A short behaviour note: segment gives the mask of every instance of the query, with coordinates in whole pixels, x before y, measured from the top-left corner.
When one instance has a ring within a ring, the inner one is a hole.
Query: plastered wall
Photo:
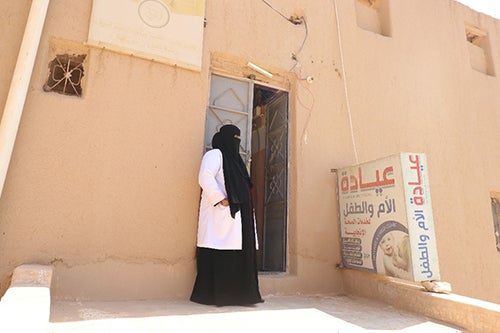
[[[355,0],[322,1],[272,1],[273,7],[288,16],[305,16],[308,27],[287,22],[262,1],[207,1],[202,71],[196,72],[85,46],[92,1],[51,1],[3,194],[0,199],[0,293],[4,293],[14,267],[23,263],[53,264],[55,268],[52,292],[56,299],[127,299],[188,297],[195,277],[195,244],[199,188],[196,178],[203,148],[205,114],[211,71],[243,78],[250,73],[245,64],[250,60],[276,73],[274,84],[290,92],[290,147],[288,252],[289,269],[287,273],[260,275],[262,294],[293,293],[342,293],[341,276],[335,267],[340,261],[335,176],[330,170],[379,158],[401,151],[425,152],[428,157],[431,190],[442,279],[450,282],[455,292],[492,301],[500,302],[500,288],[495,289],[500,257],[495,248],[489,193],[500,188],[500,178],[496,172],[500,154],[495,147],[500,101],[497,77],[472,69],[465,34],[465,21],[488,30],[493,65],[500,63],[499,22],[448,0],[387,1],[382,24],[386,36],[366,29],[371,23],[358,24]],[[0,37],[4,45],[0,60],[0,105],[3,109],[31,1],[0,2]],[[57,52],[86,52],[84,92],[81,98],[43,92],[49,63]],[[311,85],[304,80],[306,75],[315,77]]]

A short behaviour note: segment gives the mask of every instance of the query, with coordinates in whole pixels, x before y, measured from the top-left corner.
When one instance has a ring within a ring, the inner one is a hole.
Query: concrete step
[[[11,332],[32,333],[46,333],[48,329],[51,302],[50,295],[50,286],[52,278],[53,266],[35,265],[21,265],[14,270],[11,285],[0,301],[0,332],[5,333]]]
[[[472,332],[485,333],[500,333],[500,304],[493,303],[452,293],[440,293],[428,292],[421,284],[389,277],[374,273],[348,269],[342,271],[345,291],[349,294],[381,301],[391,305],[398,309],[410,311],[439,320],[457,325]]]
[[[415,285],[362,272],[345,272],[346,280],[359,282],[353,285],[345,281],[346,295],[321,295],[265,296],[265,303],[249,307],[222,307],[206,306],[179,299],[114,302],[76,302],[50,301],[50,289],[53,267],[40,265],[22,265],[15,269],[10,287],[0,302],[0,332],[54,333],[65,332],[85,333],[116,332],[163,332],[168,331],[181,332],[202,331],[206,333],[215,332],[248,332],[277,330],[295,332],[303,331],[326,332],[420,332],[449,333],[466,332],[497,333],[500,321],[500,305],[467,298],[452,294],[437,294],[425,292]],[[355,278],[351,274],[361,275]]]

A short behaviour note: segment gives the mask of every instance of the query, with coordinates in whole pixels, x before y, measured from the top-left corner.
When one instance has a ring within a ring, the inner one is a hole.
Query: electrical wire
[[[292,58],[295,62],[295,64],[291,67],[289,71],[291,71],[296,67],[299,62],[297,58],[297,57],[301,52],[308,37],[308,28],[306,19],[302,16],[300,19],[303,21],[305,30],[305,35],[301,45],[298,50],[293,55],[292,53]]]
[[[343,53],[341,34],[338,12],[337,7],[337,1],[333,0],[335,11],[339,47],[341,64],[342,70],[342,74],[344,86],[344,92],[346,100],[346,105],[347,109],[350,128],[352,142],[356,164],[359,164],[358,154],[356,144],[353,127],[353,124],[351,111],[348,90],[347,81],[344,62]]]
[[[291,18],[288,18],[281,13],[281,12],[276,9],[270,4],[265,0],[262,0],[262,2],[263,2],[273,10],[286,20],[292,23],[294,23],[289,19]]]
[[[301,99],[299,94],[297,94],[297,99],[299,103],[302,107],[308,111],[301,137],[301,141],[306,142],[307,130],[312,114],[313,109],[315,101],[314,95],[307,85],[303,85],[301,82],[305,80],[302,76],[300,63],[297,56],[301,53],[308,38],[308,27],[307,22],[304,16],[298,17],[292,17],[288,18],[269,3],[265,0],[262,0],[265,4],[278,14],[284,19],[295,25],[303,24],[305,31],[305,35],[300,46],[295,53],[292,53],[292,59],[295,63],[288,71],[295,73],[304,90],[308,92],[311,97],[311,102],[310,106],[306,105]],[[296,73],[294,69],[298,66],[299,68],[299,73]]]
[[[295,64],[291,67],[289,71],[291,71],[296,67],[299,62],[297,58],[298,56],[301,52],[303,48],[308,37],[308,29],[307,22],[304,16],[298,17],[291,17],[289,18],[273,7],[270,3],[265,0],[260,0],[263,2],[274,11],[279,14],[282,18],[295,25],[304,24],[305,31],[305,35],[303,40],[298,50],[294,53],[292,53],[292,58],[295,62]]]
[[[302,80],[298,80],[299,84],[304,88],[304,90],[308,92],[311,97],[311,101],[310,106],[306,105],[302,100],[300,96],[300,92],[298,90],[297,93],[297,100],[302,107],[308,111],[307,115],[302,132],[301,137],[301,146],[303,142],[307,144],[307,130],[312,114],[315,102],[314,94],[312,92],[307,85],[308,84],[304,84]],[[297,76],[300,77],[301,73],[298,74],[296,73]]]

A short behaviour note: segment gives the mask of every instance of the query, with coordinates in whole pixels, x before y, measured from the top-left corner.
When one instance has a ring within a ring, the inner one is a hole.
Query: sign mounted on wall
[[[341,169],[338,174],[342,259],[345,267],[365,270],[413,281],[426,281],[439,280],[440,276],[427,169],[426,154],[418,153],[401,153],[389,157],[366,163]]]
[[[201,66],[205,4],[205,0],[93,0],[92,12],[87,44],[99,47],[103,47],[114,51],[182,67],[200,72]]]

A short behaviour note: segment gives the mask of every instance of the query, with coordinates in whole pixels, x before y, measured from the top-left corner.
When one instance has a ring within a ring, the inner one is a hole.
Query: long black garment
[[[255,251],[255,234],[252,203],[250,190],[251,182],[244,163],[239,154],[240,131],[235,125],[225,125],[214,136],[212,142],[213,148],[221,150],[223,157],[223,169],[226,189],[232,217],[239,211],[241,212],[242,232],[242,250],[222,250],[197,247],[197,276],[191,297],[192,301],[204,304],[222,305],[252,304],[263,302],[259,291]]]
[[[229,305],[245,305],[263,302],[259,291],[256,260],[255,253],[255,237],[253,219],[251,205],[247,203],[240,205],[242,220],[242,250],[221,250],[197,247],[197,276],[191,297],[191,301],[203,304],[222,306]]]

